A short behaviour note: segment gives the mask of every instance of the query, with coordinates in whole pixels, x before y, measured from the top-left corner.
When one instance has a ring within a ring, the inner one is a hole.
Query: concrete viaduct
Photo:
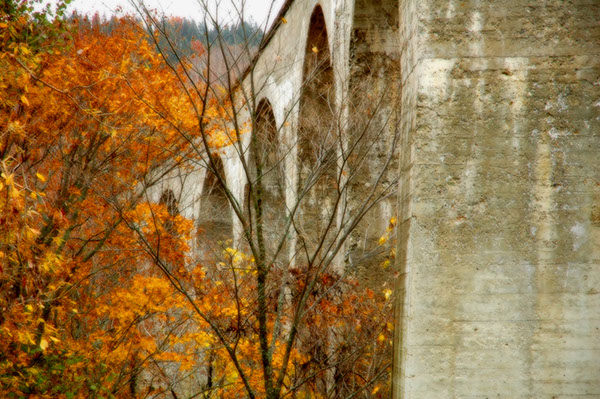
[[[353,74],[370,73],[368,92],[393,92],[397,101],[387,107],[398,114],[396,128],[400,138],[396,148],[397,195],[375,212],[384,225],[391,215],[398,218],[396,267],[402,277],[397,283],[396,345],[393,377],[394,397],[410,399],[459,398],[600,398],[600,0],[290,0],[285,3],[251,71],[258,100],[267,103],[283,135],[294,135],[300,113],[298,100],[305,78],[307,53],[321,52],[331,66],[329,87],[335,94],[337,108],[358,83]],[[192,205],[183,208],[191,218],[198,215],[197,199],[202,195],[203,175],[168,183],[178,197]],[[223,154],[223,167],[236,195],[242,196],[244,184],[238,159]]]

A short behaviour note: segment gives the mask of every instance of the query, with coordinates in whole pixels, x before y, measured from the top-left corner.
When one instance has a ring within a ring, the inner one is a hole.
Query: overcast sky
[[[279,10],[284,0],[143,0],[148,8],[154,8],[169,15],[191,18],[198,20],[202,20],[202,7],[198,2],[203,1],[209,4],[209,8],[213,10],[218,9],[220,20],[224,22],[228,22],[238,19],[233,17],[237,15],[236,8],[233,4],[239,8],[242,1],[245,3],[245,19],[249,17],[261,25],[266,21],[272,1],[274,3],[270,18],[272,20]],[[102,15],[110,16],[116,10],[121,6],[125,12],[135,12],[129,0],[73,0],[69,9],[76,10],[81,13],[94,13],[97,11]],[[57,0],[47,0],[54,3]]]

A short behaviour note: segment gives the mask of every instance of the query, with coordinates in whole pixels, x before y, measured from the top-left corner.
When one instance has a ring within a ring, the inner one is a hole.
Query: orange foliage
[[[123,19],[111,34],[104,34],[97,29],[78,31],[51,23],[40,27],[56,33],[52,42],[44,42],[46,35],[25,13],[0,19],[0,86],[3,92],[0,109],[0,397],[87,397],[91,394],[108,397],[130,397],[135,394],[135,381],[143,363],[158,353],[166,358],[172,346],[169,335],[153,336],[157,325],[163,325],[178,305],[169,282],[149,269],[150,259],[140,242],[132,237],[131,227],[155,222],[176,224],[174,229],[154,229],[147,239],[164,243],[161,256],[174,264],[184,262],[191,224],[168,213],[163,205],[147,205],[147,192],[160,176],[178,163],[175,155],[184,156],[189,152],[186,137],[195,137],[197,124],[181,86],[134,21]]]

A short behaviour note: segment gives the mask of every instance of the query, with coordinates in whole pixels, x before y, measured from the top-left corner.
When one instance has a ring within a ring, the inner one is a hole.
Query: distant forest
[[[165,18],[162,21],[162,25],[170,40],[174,45],[180,57],[190,57],[207,48],[219,44],[220,39],[227,47],[239,49],[248,45],[251,54],[257,49],[265,32],[254,22],[246,22],[216,27],[208,27],[203,23],[188,18],[174,17]],[[102,17],[97,13],[91,16],[81,15],[75,13],[71,16],[71,20],[78,20],[81,28],[92,29],[98,29],[110,34],[118,24],[118,18],[113,16],[109,19]],[[174,53],[168,49],[169,47],[165,41],[164,37],[161,37],[160,46],[170,60],[175,60]]]

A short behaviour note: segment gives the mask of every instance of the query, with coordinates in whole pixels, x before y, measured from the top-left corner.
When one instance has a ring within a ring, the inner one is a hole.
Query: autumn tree
[[[0,397],[133,397],[138,395],[140,372],[150,364],[176,360],[184,367],[190,360],[172,350],[185,331],[187,303],[182,305],[168,281],[147,267],[153,260],[130,232],[133,223],[141,233],[150,224],[153,230],[145,237],[156,246],[162,241],[170,251],[161,251],[162,259],[176,265],[185,261],[192,224],[169,212],[169,204],[149,203],[148,192],[172,168],[182,166],[182,159],[199,155],[183,137],[195,137],[194,119],[190,119],[190,101],[136,20],[122,18],[110,33],[96,28],[79,30],[64,19],[64,3],[54,12],[33,13],[32,1],[13,2],[0,14],[0,208]],[[177,324],[169,322],[178,308]]]

